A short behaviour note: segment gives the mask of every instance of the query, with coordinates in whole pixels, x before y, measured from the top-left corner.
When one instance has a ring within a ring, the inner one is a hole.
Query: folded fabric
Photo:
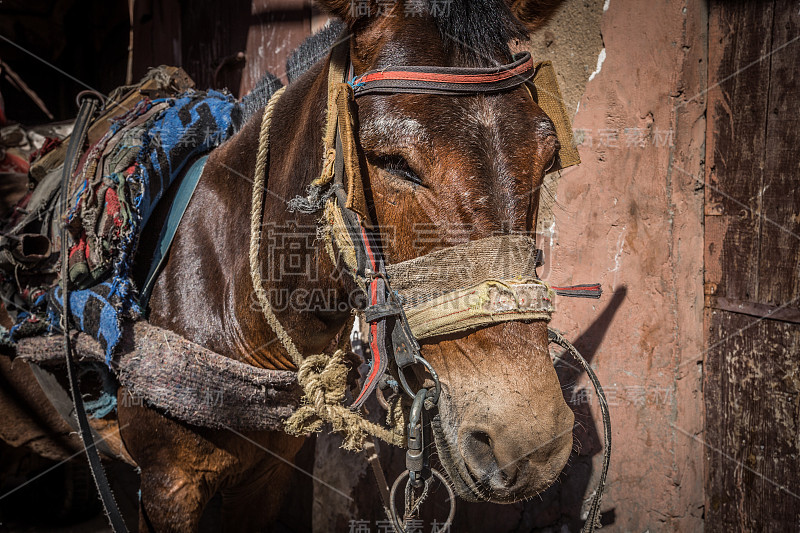
[[[242,114],[239,104],[229,95],[212,90],[207,92],[190,91],[176,98],[150,100],[145,99],[115,121],[109,131],[83,155],[70,185],[68,209],[68,266],[70,293],[70,318],[73,327],[92,335],[104,346],[107,364],[121,336],[121,317],[127,312],[138,313],[135,290],[130,275],[140,233],[164,193],[179,176],[186,163],[218,146],[233,135],[241,126]],[[60,287],[50,288],[48,296],[48,315],[52,325],[57,325],[63,304]]]

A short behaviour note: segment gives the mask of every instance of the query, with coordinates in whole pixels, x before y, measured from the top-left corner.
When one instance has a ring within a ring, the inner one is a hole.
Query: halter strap
[[[527,82],[535,75],[536,67],[528,51],[514,56],[514,61],[508,64],[489,68],[436,67],[426,66],[403,66],[393,70],[374,70],[353,78],[348,82],[353,88],[356,97],[374,93],[407,93],[449,95],[457,95],[498,92],[510,89]]]

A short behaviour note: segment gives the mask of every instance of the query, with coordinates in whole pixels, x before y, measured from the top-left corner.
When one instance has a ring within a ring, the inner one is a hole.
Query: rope
[[[262,209],[265,186],[266,168],[269,155],[269,130],[273,114],[278,101],[284,92],[285,86],[273,94],[264,110],[261,124],[254,179],[251,212],[251,236],[249,256],[251,274],[254,290],[265,317],[270,327],[276,335],[294,363],[299,368],[302,363],[303,358],[294,343],[273,312],[265,290],[259,260],[259,251],[262,233]]]
[[[403,446],[405,442],[405,427],[403,410],[399,397],[386,419],[393,429],[388,429],[368,421],[355,412],[343,406],[349,369],[345,360],[345,353],[341,348],[336,350],[333,355],[319,354],[304,358],[274,312],[268,299],[261,273],[259,254],[262,232],[262,209],[269,152],[269,129],[276,105],[284,91],[285,86],[273,95],[264,110],[261,124],[254,179],[251,215],[251,237],[249,255],[251,276],[255,294],[267,322],[298,369],[298,383],[303,389],[305,402],[285,423],[285,431],[292,435],[304,435],[320,431],[324,422],[330,423],[335,431],[343,434],[344,440],[342,447],[354,451],[360,451],[369,435],[379,438],[392,445]]]
[[[349,368],[345,362],[345,351],[338,350],[331,356],[324,354],[313,355],[304,360],[298,372],[298,382],[304,390],[307,403],[301,406],[285,423],[286,432],[295,436],[320,431],[324,422],[329,422],[335,432],[341,433],[344,437],[343,448],[353,451],[361,451],[369,434],[395,446],[403,446],[405,442],[403,430],[397,429],[387,429],[368,421],[355,412],[341,405],[344,398]],[[402,419],[399,428],[403,428]]]

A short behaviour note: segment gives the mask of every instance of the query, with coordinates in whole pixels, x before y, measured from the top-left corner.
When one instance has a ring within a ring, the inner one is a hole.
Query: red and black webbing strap
[[[436,67],[428,66],[404,66],[394,69],[374,70],[353,78],[348,82],[353,88],[356,97],[374,93],[407,93],[449,95],[490,93],[507,90],[527,82],[533,78],[536,68],[529,52],[524,52],[515,56],[512,63],[495,67],[487,68]]]
[[[600,284],[581,284],[579,285],[560,287],[552,286],[551,288],[555,291],[557,295],[568,297],[593,298],[598,299],[602,296],[602,289]]]
[[[350,407],[357,410],[376,388],[382,376],[386,373],[391,355],[387,345],[387,322],[395,313],[387,300],[388,291],[385,267],[375,235],[363,226],[357,214],[344,208],[345,197],[340,188],[337,192],[337,200],[340,204],[343,218],[356,252],[357,270],[354,274],[364,280],[366,289],[367,309],[387,309],[387,312],[365,317],[369,327],[369,343],[371,355],[369,372],[358,396]]]
[[[386,347],[386,335],[387,331],[386,317],[369,322],[370,334],[370,347],[372,355],[370,371],[366,378],[360,393],[353,403],[352,408],[358,409],[374,390],[381,378],[388,369],[388,362],[390,355]],[[368,235],[364,227],[360,226],[364,246],[372,272],[381,274],[385,273],[382,257],[377,251],[372,235]],[[386,303],[386,293],[387,289],[384,276],[373,276],[368,283],[369,307],[381,306]]]

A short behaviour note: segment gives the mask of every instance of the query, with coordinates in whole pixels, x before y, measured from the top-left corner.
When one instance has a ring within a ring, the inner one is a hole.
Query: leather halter
[[[332,177],[335,186],[339,215],[355,251],[355,262],[351,273],[367,295],[368,301],[365,316],[369,326],[372,357],[370,370],[360,393],[350,407],[357,410],[375,389],[387,370],[390,358],[397,364],[399,376],[409,394],[414,395],[405,382],[402,369],[415,363],[423,363],[435,377],[435,372],[420,355],[420,346],[412,331],[397,293],[391,289],[385,263],[378,246],[379,235],[370,228],[363,190],[364,169],[360,168],[356,133],[354,129],[355,99],[360,96],[377,93],[403,93],[445,95],[467,95],[507,91],[529,82],[537,70],[528,51],[517,55],[512,63],[492,68],[468,68],[409,66],[367,72],[343,84],[349,58],[344,45],[340,45],[332,51],[329,75],[329,113],[336,112],[336,126],[334,131],[328,131],[335,143],[335,155]]]

